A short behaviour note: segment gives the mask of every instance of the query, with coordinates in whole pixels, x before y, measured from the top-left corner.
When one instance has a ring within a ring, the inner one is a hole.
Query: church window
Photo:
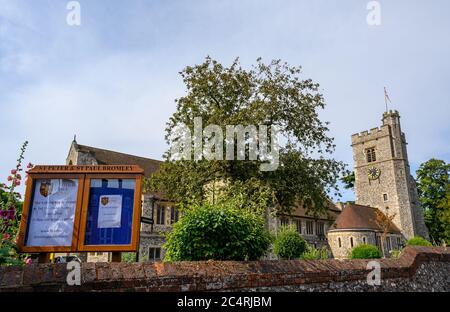
[[[179,220],[179,212],[176,208],[172,207],[170,208],[171,210],[171,224],[173,224]]]
[[[297,219],[299,220],[295,220],[295,222],[296,228],[298,233],[301,234],[302,232],[301,220]]]
[[[150,247],[149,250],[149,258],[148,256],[149,261],[156,261],[161,259],[161,248],[157,247]]]
[[[323,236],[324,234],[324,223],[322,222],[317,222],[317,235],[319,236]]]
[[[69,165],[73,165],[73,163],[71,159],[69,162]]]
[[[281,218],[280,222],[281,224],[281,226],[287,226],[289,223],[287,218]]]
[[[315,234],[314,233],[314,225],[313,221],[306,221],[306,234],[311,235]]]
[[[340,249],[342,246],[341,238],[339,236],[338,239],[338,245]]]
[[[367,242],[366,237],[363,237],[363,244],[366,244]]]
[[[376,155],[375,148],[368,148],[370,149],[366,149],[366,153],[367,161],[368,163],[375,162],[376,160]]]
[[[164,225],[165,223],[165,207],[158,205],[157,206],[157,213],[156,224]]]
[[[381,243],[380,236],[377,235],[376,238],[376,245],[380,250],[381,248]]]
[[[388,200],[388,196],[385,192],[385,194],[383,194],[383,198],[384,202],[387,202]]]
[[[391,239],[388,235],[388,237],[386,237],[386,242],[387,250],[390,251],[391,249]]]
[[[354,244],[353,237],[350,237],[350,245],[352,249],[354,246]]]
[[[397,237],[397,248],[400,248],[398,249],[402,248],[402,242],[401,237]]]

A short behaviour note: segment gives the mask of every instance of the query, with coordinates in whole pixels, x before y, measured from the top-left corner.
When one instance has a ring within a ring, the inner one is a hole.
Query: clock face
[[[380,169],[379,169],[375,167],[372,167],[367,170],[368,179],[375,180],[379,178],[381,172]]]

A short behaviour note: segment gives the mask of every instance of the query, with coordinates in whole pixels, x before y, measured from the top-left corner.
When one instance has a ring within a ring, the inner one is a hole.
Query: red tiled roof
[[[377,221],[377,208],[366,206],[354,204],[347,204],[344,208],[341,213],[332,227],[332,229],[340,230],[359,229],[367,229],[371,230],[382,231],[382,228],[379,221]],[[398,229],[392,221],[389,228],[389,232],[399,234],[402,232]],[[387,219],[385,215],[383,216]]]
[[[105,165],[137,165],[143,169],[144,169],[144,175],[148,177],[159,169],[161,161],[137,156],[98,148],[77,144],[79,151],[89,153],[97,160],[98,164]]]

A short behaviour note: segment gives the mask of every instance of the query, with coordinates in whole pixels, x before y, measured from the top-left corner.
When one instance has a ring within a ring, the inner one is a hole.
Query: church
[[[405,239],[409,239],[415,236],[421,236],[428,239],[428,233],[424,221],[422,208],[418,199],[417,190],[414,178],[411,176],[408,158],[406,137],[401,128],[399,112],[390,110],[382,114],[382,126],[373,129],[352,135],[352,143],[355,179],[355,204],[350,204],[345,207],[333,226],[328,232],[328,242],[335,258],[346,258],[352,248],[360,244],[370,244],[378,246],[385,256],[389,256],[390,252],[403,246]]]
[[[329,202],[328,212],[320,217],[310,217],[302,204],[295,208],[291,214],[271,217],[269,213],[266,217],[267,228],[273,232],[283,225],[292,224],[309,244],[317,248],[327,245],[334,258],[347,258],[352,248],[360,244],[372,244],[378,246],[385,256],[389,256],[391,251],[402,247],[405,240],[417,235],[428,238],[428,234],[423,219],[423,212],[418,199],[415,182],[410,173],[405,135],[401,130],[399,112],[389,111],[383,114],[381,127],[352,135],[352,142],[355,178],[355,190],[356,202],[345,205]],[[173,203],[162,194],[154,193],[143,193],[142,216],[151,220],[151,224],[141,223],[140,244],[137,261],[158,261],[164,259],[164,250],[165,234],[172,230],[172,225],[177,222],[180,216]],[[147,178],[157,171],[161,161],[78,144],[75,138],[71,145],[66,161],[67,165],[138,165],[143,169]],[[107,253],[89,253],[81,260],[88,261],[110,261],[111,255]]]

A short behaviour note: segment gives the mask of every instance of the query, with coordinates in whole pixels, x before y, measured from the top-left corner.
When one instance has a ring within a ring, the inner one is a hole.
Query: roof
[[[143,169],[144,169],[144,175],[148,177],[159,169],[161,161],[153,159],[141,157],[133,155],[117,152],[109,150],[77,144],[77,150],[80,152],[89,153],[97,160],[98,164],[105,165],[137,165]]]
[[[341,211],[334,203],[329,200],[327,201],[328,207],[328,208],[325,213],[324,213],[319,216],[317,216],[318,219],[325,220],[336,220],[339,215]],[[306,208],[303,204],[299,203],[293,210],[289,215],[289,216],[294,217],[301,217],[311,218],[315,217],[309,214],[308,213]]]
[[[376,208],[368,206],[353,204],[351,203],[346,205],[332,227],[332,230],[341,230],[366,229],[378,231],[382,231],[382,222],[377,220],[377,213],[378,213],[387,220],[386,215]],[[400,230],[397,227],[392,221],[390,224],[388,232],[390,233],[401,234]]]

